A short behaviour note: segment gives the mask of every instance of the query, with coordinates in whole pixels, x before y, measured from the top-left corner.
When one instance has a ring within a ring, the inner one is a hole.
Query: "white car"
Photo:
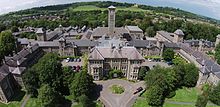
[[[70,58],[67,58],[66,61],[66,63],[69,62]]]

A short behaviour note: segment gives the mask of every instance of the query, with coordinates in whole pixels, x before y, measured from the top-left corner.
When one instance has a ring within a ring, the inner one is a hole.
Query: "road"
[[[100,100],[104,103],[105,107],[131,107],[137,98],[139,93],[135,95],[133,94],[136,90],[140,86],[144,88],[144,83],[143,81],[135,83],[130,82],[125,80],[117,79],[112,79],[114,80],[100,81],[96,81],[95,83],[99,85],[102,85],[102,89],[100,93]],[[111,86],[115,84],[124,87],[125,91],[121,94],[113,94],[110,89]]]

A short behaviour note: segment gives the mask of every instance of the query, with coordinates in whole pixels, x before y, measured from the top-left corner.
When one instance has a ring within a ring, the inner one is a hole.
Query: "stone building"
[[[109,71],[113,69],[120,70],[124,73],[123,74],[127,79],[132,80],[136,80],[138,79],[138,75],[139,69],[144,59],[141,55],[136,49],[135,47],[117,47],[113,46],[111,47],[96,47],[92,49],[91,53],[89,53],[89,54],[88,73],[92,75],[95,81],[96,80],[101,80],[103,77],[108,75]]]
[[[22,79],[22,75],[28,67],[29,67],[36,63],[41,56],[43,56],[43,52],[37,43],[33,45],[29,44],[26,48],[23,49],[19,52],[11,57],[5,57],[5,61],[4,59],[3,64],[0,68],[0,101],[6,103],[11,100],[14,95],[17,91],[18,92],[20,87],[24,87],[24,84]]]

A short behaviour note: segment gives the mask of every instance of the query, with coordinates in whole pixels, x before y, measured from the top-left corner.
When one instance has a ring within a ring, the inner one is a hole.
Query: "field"
[[[101,8],[91,5],[87,5],[85,6],[79,6],[75,8],[69,8],[73,11],[89,11],[96,10],[100,10],[103,11],[108,9],[106,8]],[[117,10],[134,11],[147,11],[142,9],[141,9],[137,7],[135,7],[133,6],[128,8],[124,7],[117,7]]]
[[[199,93],[199,91],[195,88],[190,89],[184,88],[182,89],[178,89],[180,90],[176,91],[176,96],[170,99],[168,99],[166,100],[164,106],[162,107],[196,107],[194,106],[197,98],[197,96]],[[146,94],[144,92],[143,96],[138,98],[133,106],[134,107],[150,107],[147,103],[146,99],[144,98]],[[208,107],[217,107],[219,106],[215,106],[209,103],[207,106]]]

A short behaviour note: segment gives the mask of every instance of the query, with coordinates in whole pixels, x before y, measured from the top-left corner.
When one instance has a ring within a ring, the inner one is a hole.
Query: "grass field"
[[[168,99],[165,101],[181,102],[190,102],[195,103],[198,95],[199,94],[199,90],[198,90],[195,88],[188,89],[186,88],[182,88],[184,89],[180,89],[176,91],[176,93],[175,97],[171,98],[172,99]],[[141,98],[138,99],[133,106],[134,107],[150,107],[147,103],[146,98],[145,100],[146,93],[144,93]],[[193,105],[177,104],[172,104],[168,102],[165,102],[164,106],[162,107],[195,107],[193,103]],[[220,106],[215,106],[207,105],[207,107],[218,107]]]
[[[180,89],[176,91],[176,95],[172,98],[167,100],[171,101],[184,102],[196,102],[197,98],[197,97],[199,94],[199,90],[195,88],[189,88],[191,89],[184,88],[182,89]]]
[[[101,8],[91,5],[86,5],[84,6],[79,6],[73,9],[74,8],[71,8],[73,12],[74,11],[87,11],[98,10],[102,10],[103,11],[108,9],[106,8]],[[147,11],[142,9],[141,9],[137,7],[128,7],[130,8],[122,7],[117,7],[117,10],[133,11]]]
[[[122,86],[116,85],[112,85],[110,88],[112,92],[112,93],[117,94],[122,94],[124,92],[124,88]]]

